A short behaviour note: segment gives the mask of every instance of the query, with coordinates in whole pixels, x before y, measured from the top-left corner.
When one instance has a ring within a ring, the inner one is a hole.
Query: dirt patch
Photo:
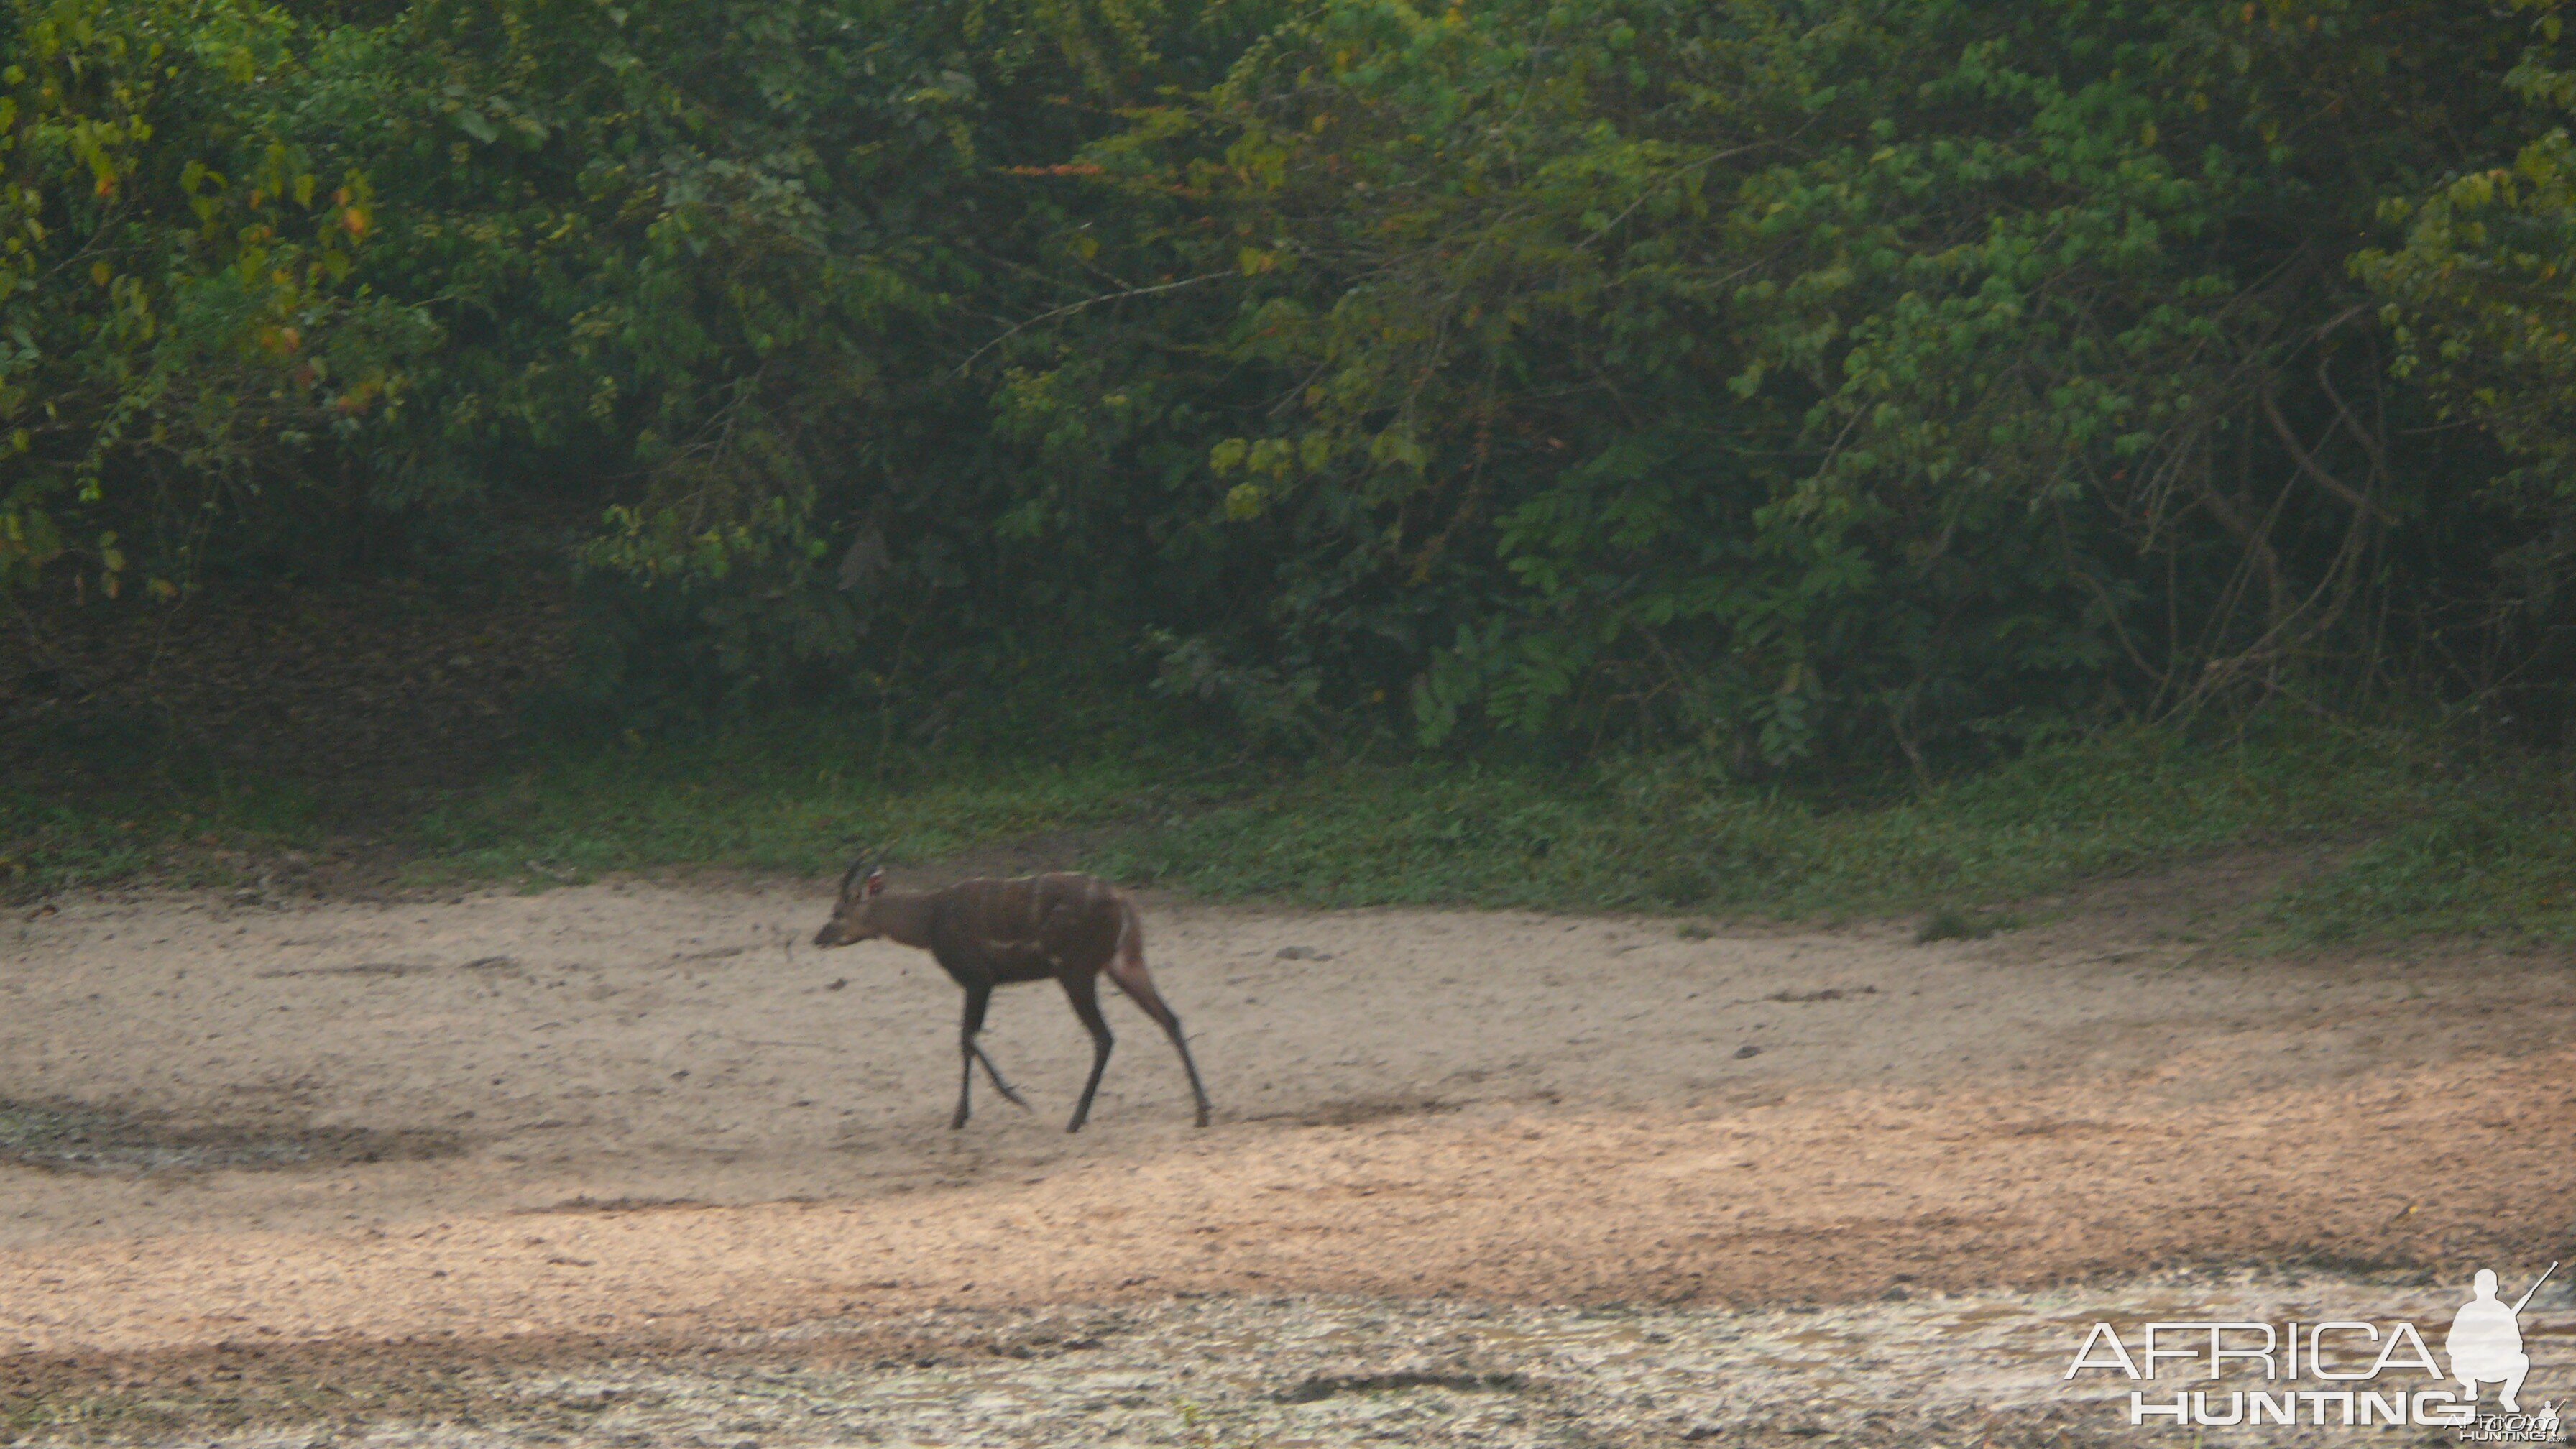
[[[1275,1396],[1280,1403],[1307,1404],[1342,1394],[1380,1394],[1415,1389],[1432,1388],[1466,1392],[1485,1391],[1516,1391],[1528,1387],[1527,1375],[1514,1372],[1437,1372],[1418,1370],[1404,1370],[1389,1372],[1311,1376]]]
[[[2349,838],[2218,850],[2148,869],[2087,881],[2060,892],[1963,912],[1971,938],[1985,941],[2001,958],[2064,960],[2090,953],[2115,953],[2125,962],[2149,946],[2218,946],[2261,928],[2267,909],[2282,893],[2328,875],[2365,843],[2363,838]],[[2457,954],[2456,946],[2427,942],[2428,954]]]
[[[1459,1110],[1458,1105],[1434,1099],[1381,1099],[1327,1101],[1314,1107],[1283,1113],[1250,1115],[1244,1120],[1259,1122],[1282,1122],[1304,1127],[1344,1127],[1394,1118],[1430,1116]]]
[[[236,1169],[267,1170],[441,1157],[462,1150],[464,1140],[455,1133],[415,1128],[391,1131],[342,1126],[195,1123],[74,1101],[0,1101],[0,1163],[74,1172],[159,1173]]]
[[[1726,1316],[2115,1282],[2162,1265],[2371,1265],[2437,1272],[2562,1256],[2576,1180],[2576,998],[2564,958],[2250,961],[2171,937],[2169,913],[1920,947],[1903,927],[1678,935],[1671,922],[1420,911],[1286,913],[1147,903],[1154,969],[1207,1072],[1219,1122],[1194,1132],[1177,1059],[1136,1013],[1112,1008],[1120,1039],[1090,1128],[1067,1137],[1057,1111],[1081,1085],[1089,1045],[1056,991],[1000,994],[985,1041],[1041,1111],[979,1110],[951,1134],[958,992],[925,957],[884,944],[815,952],[828,884],[713,891],[626,884],[435,903],[252,906],[200,895],[66,903],[58,915],[0,923],[0,1098],[105,1103],[168,1122],[242,1122],[245,1101],[286,1101],[302,1126],[454,1134],[453,1155],[120,1175],[0,1168],[0,1353],[44,1380],[47,1405],[140,1374],[148,1400],[228,1343],[279,1353],[380,1355],[390,1382],[444,1353],[489,1355],[496,1394],[660,1393],[673,1408],[526,1409],[532,1433],[729,1434],[709,1395],[771,1393],[795,1334],[906,1335],[924,1322],[1092,1322],[1214,1304],[1162,1345],[1173,1366],[1255,1363],[1241,1383],[1090,1388],[1083,1350],[1019,1337],[1011,1371],[1105,1402],[1093,1435],[1032,1399],[978,1427],[872,1396],[953,1392],[944,1368],[856,1366],[795,1434],[747,1409],[781,1443],[855,1421],[928,1442],[1043,1443],[1116,1436],[1186,1444],[1177,1402],[1262,1414],[1351,1409],[1308,1441],[1456,1432],[1497,1444],[1648,1433],[1536,1345],[1469,1356],[1292,1354],[1272,1340],[1310,1332],[1369,1343],[1368,1309],[1262,1319],[1271,1299],[1525,1309]],[[1761,1415],[1652,1421],[1652,1436],[1797,1434],[1787,1397]],[[597,1364],[749,1343],[740,1378]],[[1828,1424],[1854,1443],[1940,1435],[1902,1415]],[[1300,1405],[1280,1400],[1310,1381],[1342,1386]],[[397,1383],[368,1415],[408,1415]],[[1403,1420],[1356,1410],[1443,1402]]]
[[[1789,1004],[1808,1004],[1843,1000],[1848,995],[1876,995],[1877,987],[1863,985],[1848,992],[1841,988],[1826,988],[1802,991],[1786,990],[1771,993],[1765,1000]]]

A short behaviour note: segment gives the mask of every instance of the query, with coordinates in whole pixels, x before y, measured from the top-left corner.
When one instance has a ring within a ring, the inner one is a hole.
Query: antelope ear
[[[881,892],[885,885],[885,875],[881,866],[870,870],[863,883],[863,894],[873,896]]]

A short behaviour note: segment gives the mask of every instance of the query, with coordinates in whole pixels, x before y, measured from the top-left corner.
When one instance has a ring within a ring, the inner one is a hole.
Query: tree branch
[[[977,349],[958,365],[953,375],[962,379],[980,357],[1027,328],[1079,312],[1103,303],[1169,292],[1238,275],[1229,270],[1162,284],[1095,296],[1052,309],[1012,326]]]

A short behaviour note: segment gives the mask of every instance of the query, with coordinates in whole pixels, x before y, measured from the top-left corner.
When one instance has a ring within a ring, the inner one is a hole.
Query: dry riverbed
[[[883,944],[816,952],[823,887],[624,885],[398,904],[173,896],[90,899],[0,925],[0,1440],[227,1442],[1189,1444],[2087,1441],[2146,1433],[2058,1374],[2092,1319],[2193,1312],[2420,1318],[2434,1338],[2476,1266],[2523,1283],[2576,1238],[2576,975],[2563,958],[2448,949],[2411,958],[2252,959],[2212,948],[2189,880],[2113,890],[2023,933],[1919,947],[1900,926],[1684,934],[1673,921],[1407,911],[1296,913],[1147,902],[1148,956],[1207,1070],[1218,1121],[1193,1132],[1178,1063],[1138,1012],[1110,1007],[1121,1040],[1090,1129],[1061,1132],[1088,1045],[1052,987],[1004,992],[986,1041],[1038,1110],[983,1097],[968,1129],[950,1134],[957,993],[926,959]],[[2534,1401],[2576,1397],[2563,1279],[2526,1311]]]

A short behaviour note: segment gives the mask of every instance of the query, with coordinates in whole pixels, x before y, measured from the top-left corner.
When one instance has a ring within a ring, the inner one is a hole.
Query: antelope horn
[[[846,897],[875,861],[875,851],[868,851],[862,853],[847,870],[840,883],[840,894]]]

